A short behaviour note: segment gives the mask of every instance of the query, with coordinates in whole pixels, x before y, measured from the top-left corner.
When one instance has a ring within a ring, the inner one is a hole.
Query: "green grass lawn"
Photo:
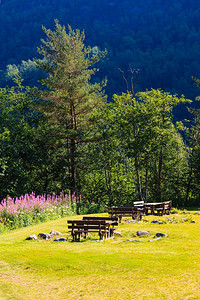
[[[117,227],[122,236],[116,234],[115,239],[99,242],[97,236],[89,236],[89,239],[76,243],[72,243],[70,235],[67,235],[67,218],[61,219],[14,231],[10,233],[0,235],[0,299],[56,299],[60,300],[67,299],[194,299],[200,299],[200,236],[199,232],[200,224],[200,215],[196,215],[192,212],[191,216],[196,223],[184,222],[161,224],[152,224],[151,220],[166,220],[167,216],[159,217],[145,216],[145,222],[135,224],[123,222]],[[30,241],[24,240],[32,233],[49,232],[54,229],[62,232],[64,237],[68,238],[68,242],[57,242],[42,240]],[[158,231],[169,235],[157,241],[149,242]],[[138,238],[135,233],[139,230],[146,230],[150,231],[150,236]],[[185,218],[189,215],[182,214],[178,216],[170,215],[176,219]],[[126,239],[135,239],[140,240],[131,242]]]

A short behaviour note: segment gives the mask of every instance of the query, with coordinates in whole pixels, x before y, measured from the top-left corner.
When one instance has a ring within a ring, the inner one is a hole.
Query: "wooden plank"
[[[94,230],[105,229],[109,228],[108,226],[104,226],[100,227],[101,226],[97,226],[93,225],[95,226],[90,225],[90,226],[85,225],[81,225],[81,226],[79,225],[77,226],[68,226],[68,229],[74,229],[75,231],[75,229],[92,230],[90,231]]]
[[[70,224],[75,224],[79,225],[84,224],[94,224],[99,225],[99,224],[103,225],[107,223],[106,222],[105,220],[68,220],[67,222]]]
[[[117,218],[115,217],[89,217],[85,216],[84,218],[83,216],[83,220],[98,220],[113,221],[117,221]]]
[[[112,226],[118,226],[118,218],[116,217],[89,217],[85,216],[84,218],[83,216],[83,220],[106,220],[104,221],[108,222],[110,221]]]

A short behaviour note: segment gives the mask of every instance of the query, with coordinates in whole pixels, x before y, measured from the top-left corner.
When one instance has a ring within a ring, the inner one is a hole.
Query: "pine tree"
[[[46,39],[42,39],[42,44],[38,49],[39,54],[43,55],[43,60],[35,59],[39,68],[48,73],[47,77],[42,79],[41,82],[47,88],[40,91],[40,97],[43,99],[42,106],[43,113],[47,116],[49,123],[53,129],[55,134],[58,138],[60,144],[65,145],[65,152],[70,180],[69,187],[73,193],[76,189],[77,164],[78,158],[78,147],[81,142],[89,141],[85,134],[88,130],[90,126],[89,118],[94,111],[104,103],[106,98],[103,91],[105,85],[105,81],[98,83],[91,83],[91,77],[99,70],[92,66],[100,61],[106,54],[106,51],[94,54],[91,47],[84,46],[85,33],[78,30],[73,30],[68,24],[68,32],[67,34],[65,26],[61,26],[57,20],[55,20],[55,31],[43,27],[43,30],[46,35]]]

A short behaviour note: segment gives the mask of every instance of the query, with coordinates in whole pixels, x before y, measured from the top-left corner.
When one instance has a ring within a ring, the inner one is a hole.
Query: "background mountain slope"
[[[16,0],[2,0],[0,6],[0,38],[1,42],[0,53],[0,69],[4,70],[7,64],[17,64],[24,60],[37,56],[37,47],[40,43],[40,39],[43,35],[41,27],[53,28],[55,17],[62,24],[69,24],[75,29],[85,30],[86,36],[86,44],[108,49],[108,55],[100,67],[99,78],[107,76],[108,80],[107,92],[110,100],[113,93],[120,93],[127,90],[119,68],[123,70],[128,78],[130,78],[129,66],[139,71],[135,79],[137,83],[136,90],[143,90],[151,88],[158,88],[175,93],[182,94],[189,98],[194,99],[198,94],[198,90],[194,85],[191,78],[193,76],[199,77],[200,67],[200,6],[196,0],[187,1],[183,0],[174,1],[170,0],[164,3],[160,0],[143,0],[134,2],[129,0],[114,0],[110,1],[104,0],[92,0],[88,1],[78,0],[42,0],[38,1]]]

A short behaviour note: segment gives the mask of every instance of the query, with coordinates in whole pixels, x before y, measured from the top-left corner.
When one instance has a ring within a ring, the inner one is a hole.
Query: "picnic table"
[[[109,238],[114,237],[114,230],[117,228],[114,228],[114,224],[116,224],[116,221],[108,220],[88,219],[85,219],[81,220],[68,220],[68,229],[70,229],[73,241],[80,241],[80,238],[83,236],[87,237],[89,233],[98,233],[99,235],[100,240],[106,239]]]
[[[160,202],[148,203],[144,203],[145,213],[146,215],[149,214],[149,210],[150,210],[150,214],[154,215],[156,214],[158,215],[169,214],[171,210],[172,204],[172,202],[170,201],[166,201],[164,202]]]

